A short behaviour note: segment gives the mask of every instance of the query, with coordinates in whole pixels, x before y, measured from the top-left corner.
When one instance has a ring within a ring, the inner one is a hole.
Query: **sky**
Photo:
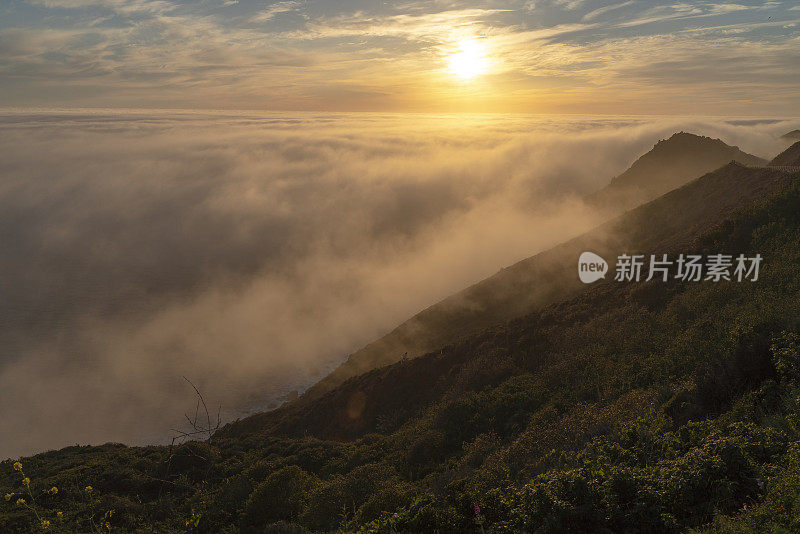
[[[392,2],[357,0],[4,0],[0,5],[0,107],[215,109],[333,111],[732,115],[741,116],[796,116],[800,104],[800,5],[795,0],[760,2],[694,2],[558,0],[447,0]]]

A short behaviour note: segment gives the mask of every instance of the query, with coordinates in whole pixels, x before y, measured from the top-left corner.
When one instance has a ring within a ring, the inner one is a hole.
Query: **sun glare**
[[[485,46],[480,42],[470,39],[466,39],[459,42],[460,52],[454,54],[449,57],[449,71],[462,80],[470,80],[486,72],[489,66],[489,62]]]

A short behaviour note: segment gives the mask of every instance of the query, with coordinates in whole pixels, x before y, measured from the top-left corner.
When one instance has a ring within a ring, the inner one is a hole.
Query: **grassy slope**
[[[758,176],[764,198],[718,225],[705,226],[696,235],[676,236],[631,252],[761,253],[765,259],[759,283],[600,283],[569,299],[417,359],[401,362],[348,381],[312,409],[287,412],[267,425],[255,418],[227,428],[209,444],[191,443],[176,448],[74,447],[22,460],[42,515],[55,521],[55,510],[62,510],[65,523],[84,532],[113,508],[112,524],[125,530],[263,532],[267,525],[285,520],[309,529],[487,531],[675,532],[689,528],[723,531],[763,531],[772,525],[794,531],[798,520],[800,456],[800,386],[800,177],[733,167],[719,171],[746,184]],[[31,511],[12,505],[23,488],[9,461],[0,465],[0,492],[16,494],[0,506],[0,523],[8,532],[25,531],[33,524]],[[675,191],[671,210],[677,219],[682,201],[706,204],[734,189],[723,187],[706,199]],[[670,210],[657,203],[630,216],[647,218],[653,209]],[[722,174],[705,178],[716,187]],[[58,495],[40,493],[56,484]]]
[[[774,158],[768,165],[783,166],[800,166],[800,141],[798,141]]]

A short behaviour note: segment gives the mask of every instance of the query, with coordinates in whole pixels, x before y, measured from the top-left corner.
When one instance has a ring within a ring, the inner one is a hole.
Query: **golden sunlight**
[[[463,80],[471,80],[477,76],[486,73],[489,67],[489,61],[485,45],[473,39],[465,39],[459,42],[460,52],[450,56],[448,62],[449,66],[448,70],[453,73],[459,78]]]

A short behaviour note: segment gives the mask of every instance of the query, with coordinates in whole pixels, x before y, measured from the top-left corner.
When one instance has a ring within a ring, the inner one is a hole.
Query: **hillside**
[[[303,398],[315,398],[348,378],[379,366],[395,362],[406,356],[415,357],[495,324],[532,311],[557,300],[581,288],[572,270],[576,251],[586,246],[580,239],[522,261],[420,312],[383,337],[352,354],[338,368],[307,391]],[[746,165],[765,165],[765,161],[745,153],[718,140],[681,132],[657,143],[653,149],[641,157],[626,171],[589,199],[590,204],[603,207],[610,213],[620,213],[623,209],[647,201],[735,160]],[[664,238],[674,231],[678,237],[688,226],[677,227],[670,213],[661,212],[657,227],[665,230],[652,236],[655,240]],[[704,218],[724,215],[724,210],[712,210],[706,215],[702,204],[693,203],[694,209],[687,217],[701,217],[701,224],[707,224],[709,220]],[[627,236],[611,225],[588,237],[592,243],[598,242],[598,233],[611,232],[624,242]],[[752,198],[749,191],[742,191],[745,200]],[[728,198],[719,202],[736,202],[736,198]]]
[[[771,166],[800,166],[800,141],[799,141],[791,146],[786,150],[774,158],[769,164]]]
[[[437,317],[437,310],[429,309],[418,317],[437,325],[457,339],[467,337],[469,329],[484,329],[528,313],[536,307],[564,300],[586,289],[577,276],[577,259],[583,251],[592,251],[612,262],[619,254],[645,250],[663,254],[684,249],[702,232],[719,225],[739,206],[746,205],[766,196],[788,182],[790,174],[766,169],[753,169],[732,163],[681,188],[621,216],[586,234],[517,264],[497,275],[445,301],[450,314]],[[322,386],[333,383],[327,378],[299,403],[286,405],[274,411],[258,414],[227,427],[222,432],[238,434],[238,428],[280,430],[293,429],[332,439],[351,439],[372,430],[364,418],[353,419],[329,406],[340,406],[342,402],[333,402],[329,395],[318,396]],[[344,383],[336,392],[340,397],[354,395],[362,376]],[[384,399],[366,399],[366,405],[372,409],[385,405],[394,396],[394,392]],[[462,313],[454,311],[459,301],[483,301],[483,308],[464,306]],[[407,401],[408,395],[397,393],[395,398]],[[380,367],[380,362],[372,360],[371,367]],[[370,369],[360,369],[353,375],[359,375]],[[433,373],[430,380],[436,380],[441,375]],[[378,389],[386,393],[391,385]],[[435,350],[450,343],[440,343]]]
[[[781,136],[781,139],[790,140],[800,140],[800,129],[795,129]]]
[[[123,531],[276,532],[331,531],[357,532],[683,532],[792,532],[800,521],[795,503],[800,499],[800,225],[800,175],[769,169],[751,169],[731,164],[608,224],[622,235],[590,248],[610,257],[621,251],[646,254],[679,253],[763,255],[764,263],[757,282],[597,282],[558,302],[425,355],[354,377],[308,406],[290,405],[272,415],[249,418],[220,430],[208,443],[191,442],[175,447],[72,447],[23,459],[17,472],[10,461],[0,464],[0,490],[10,496],[0,504],[0,523],[7,532],[27,532],[43,517],[83,532],[102,522]],[[27,494],[21,477],[30,477],[31,494],[38,496],[34,510],[13,503]],[[582,244],[609,233],[596,232]]]

